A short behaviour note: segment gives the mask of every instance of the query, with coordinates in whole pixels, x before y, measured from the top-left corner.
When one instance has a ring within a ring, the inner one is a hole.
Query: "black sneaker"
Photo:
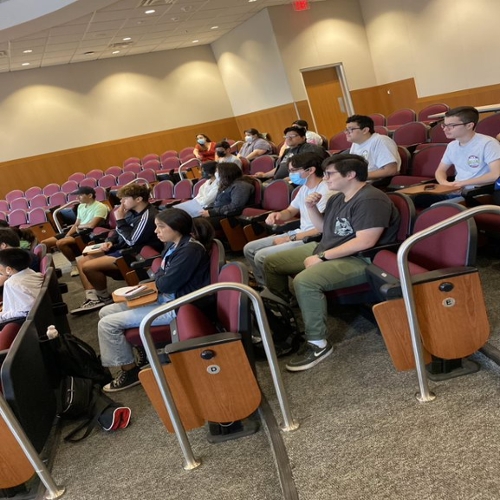
[[[141,346],[136,346],[134,347],[135,355],[135,362],[138,367],[141,368],[148,365],[149,363],[145,349]]]
[[[80,314],[100,309],[106,305],[110,304],[114,301],[110,298],[102,300],[98,299],[86,299],[80,307],[70,311],[71,314]]]
[[[308,342],[304,343],[299,350],[290,360],[286,365],[286,369],[293,372],[306,370],[313,367],[327,357],[333,352],[333,347],[331,343],[327,341],[327,345],[322,348]]]
[[[138,376],[139,372],[139,367],[135,367],[130,370],[122,370],[117,376],[117,377],[108,384],[103,387],[103,392],[117,392],[134,386],[140,383]]]

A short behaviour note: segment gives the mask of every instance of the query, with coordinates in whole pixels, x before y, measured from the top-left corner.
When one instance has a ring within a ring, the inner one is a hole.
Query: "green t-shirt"
[[[77,210],[77,219],[79,219],[81,225],[85,225],[90,223],[94,218],[99,217],[107,220],[108,214],[108,207],[101,202],[95,201],[94,203],[87,205],[83,203],[79,203]]]

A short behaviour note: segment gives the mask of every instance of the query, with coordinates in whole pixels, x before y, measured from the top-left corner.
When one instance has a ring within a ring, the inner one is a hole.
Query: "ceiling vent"
[[[141,0],[137,8],[149,7],[156,6],[167,5],[171,5],[175,3],[175,0]]]

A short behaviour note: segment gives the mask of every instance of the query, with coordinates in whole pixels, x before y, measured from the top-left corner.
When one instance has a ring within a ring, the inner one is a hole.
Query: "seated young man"
[[[368,161],[368,180],[381,185],[389,182],[390,178],[397,174],[401,165],[401,160],[396,143],[390,137],[379,134],[375,132],[373,119],[368,116],[362,115],[354,115],[347,118],[345,132],[347,141],[352,143],[349,153],[360,155]]]
[[[30,254],[21,248],[5,248],[0,251],[0,278],[4,279],[3,296],[3,307],[0,313],[0,330],[7,323],[15,321],[23,321],[26,317],[33,306],[43,284],[43,275],[34,271],[29,268],[30,262]]]
[[[77,218],[75,222],[69,229],[63,238],[59,239],[52,237],[41,241],[46,245],[48,250],[55,246],[68,259],[72,266],[71,276],[78,276],[79,272],[76,263],[76,257],[74,248],[76,243],[74,236],[80,231],[87,229],[93,229],[106,221],[109,211],[107,206],[95,199],[96,193],[94,189],[90,187],[82,186],[71,194],[78,195],[79,204],[77,210]]]
[[[367,183],[368,171],[368,162],[358,155],[338,154],[323,161],[324,176],[329,189],[339,191],[329,198],[323,215],[317,206],[322,196],[318,193],[313,193],[308,196],[306,203],[311,220],[318,231],[323,233],[320,243],[310,243],[268,256],[264,264],[266,284],[270,292],[289,303],[291,296],[288,286],[288,277],[295,275],[293,282],[294,291],[304,320],[306,342],[285,367],[290,371],[303,371],[314,366],[333,352],[333,347],[327,339],[327,304],[325,292],[366,283],[365,269],[368,264],[368,259],[356,256],[358,252],[383,244],[395,241],[399,225],[399,213],[385,193]]]
[[[287,208],[278,212],[271,213],[266,220],[266,224],[270,225],[291,220],[300,213],[300,228],[286,234],[270,236],[252,241],[246,244],[243,250],[245,256],[253,271],[254,276],[259,285],[264,285],[264,262],[268,255],[289,249],[303,244],[303,239],[318,232],[311,220],[305,203],[308,196],[313,193],[320,193],[321,199],[318,203],[319,212],[324,211],[328,198],[333,192],[329,191],[327,184],[323,181],[322,157],[312,153],[303,153],[292,157],[289,161],[289,174],[291,182],[296,185],[301,186],[297,195]]]
[[[112,302],[111,296],[107,289],[107,275],[117,275],[117,269],[115,263],[120,254],[120,249],[131,248],[138,251],[144,246],[151,246],[160,250],[161,246],[155,234],[155,217],[158,212],[155,206],[149,204],[150,190],[146,185],[130,184],[121,188],[118,193],[121,203],[114,211],[116,222],[116,230],[109,236],[101,249],[106,255],[96,257],[88,254],[77,261],[81,281],[85,290],[86,299],[80,308],[72,310],[72,314],[81,313],[98,309]]]
[[[6,227],[0,227],[0,250],[8,248],[21,248],[21,242],[20,238],[18,234],[14,229]],[[33,271],[38,272],[40,271],[40,261],[39,257],[30,250],[23,249],[30,257],[30,262],[29,266]],[[5,276],[0,278],[0,287],[5,283],[6,278]]]

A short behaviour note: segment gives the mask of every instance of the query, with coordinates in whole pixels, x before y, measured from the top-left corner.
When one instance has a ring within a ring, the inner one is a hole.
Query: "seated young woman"
[[[216,229],[220,228],[220,220],[229,216],[239,215],[248,204],[251,203],[255,189],[253,179],[243,175],[241,170],[235,163],[219,163],[217,169],[216,176],[219,180],[219,186],[217,195],[212,205],[201,213],[201,216],[206,218]]]
[[[214,161],[215,159],[216,143],[211,141],[207,135],[203,134],[198,134],[196,138],[197,142],[194,148],[193,152],[194,156],[202,162],[210,161]]]
[[[5,248],[0,251],[0,277],[6,277],[3,287],[3,307],[0,313],[0,331],[5,324],[12,322],[22,322],[31,310],[40,291],[43,283],[43,275],[29,268],[31,258],[28,252],[20,248]]]
[[[128,343],[124,335],[124,330],[139,326],[144,316],[161,305],[208,285],[210,281],[210,251],[215,231],[204,219],[193,219],[183,210],[171,208],[158,213],[155,219],[156,231],[159,240],[165,244],[162,263],[155,277],[156,286],[158,290],[158,299],[155,303],[137,308],[129,309],[126,303],[118,303],[106,306],[99,311],[98,333],[102,365],[109,367],[121,367],[120,371],[114,380],[103,388],[105,392],[116,392],[138,384],[139,367],[135,363],[132,346]],[[153,325],[169,325],[175,316],[175,311],[170,311],[154,320]]]

